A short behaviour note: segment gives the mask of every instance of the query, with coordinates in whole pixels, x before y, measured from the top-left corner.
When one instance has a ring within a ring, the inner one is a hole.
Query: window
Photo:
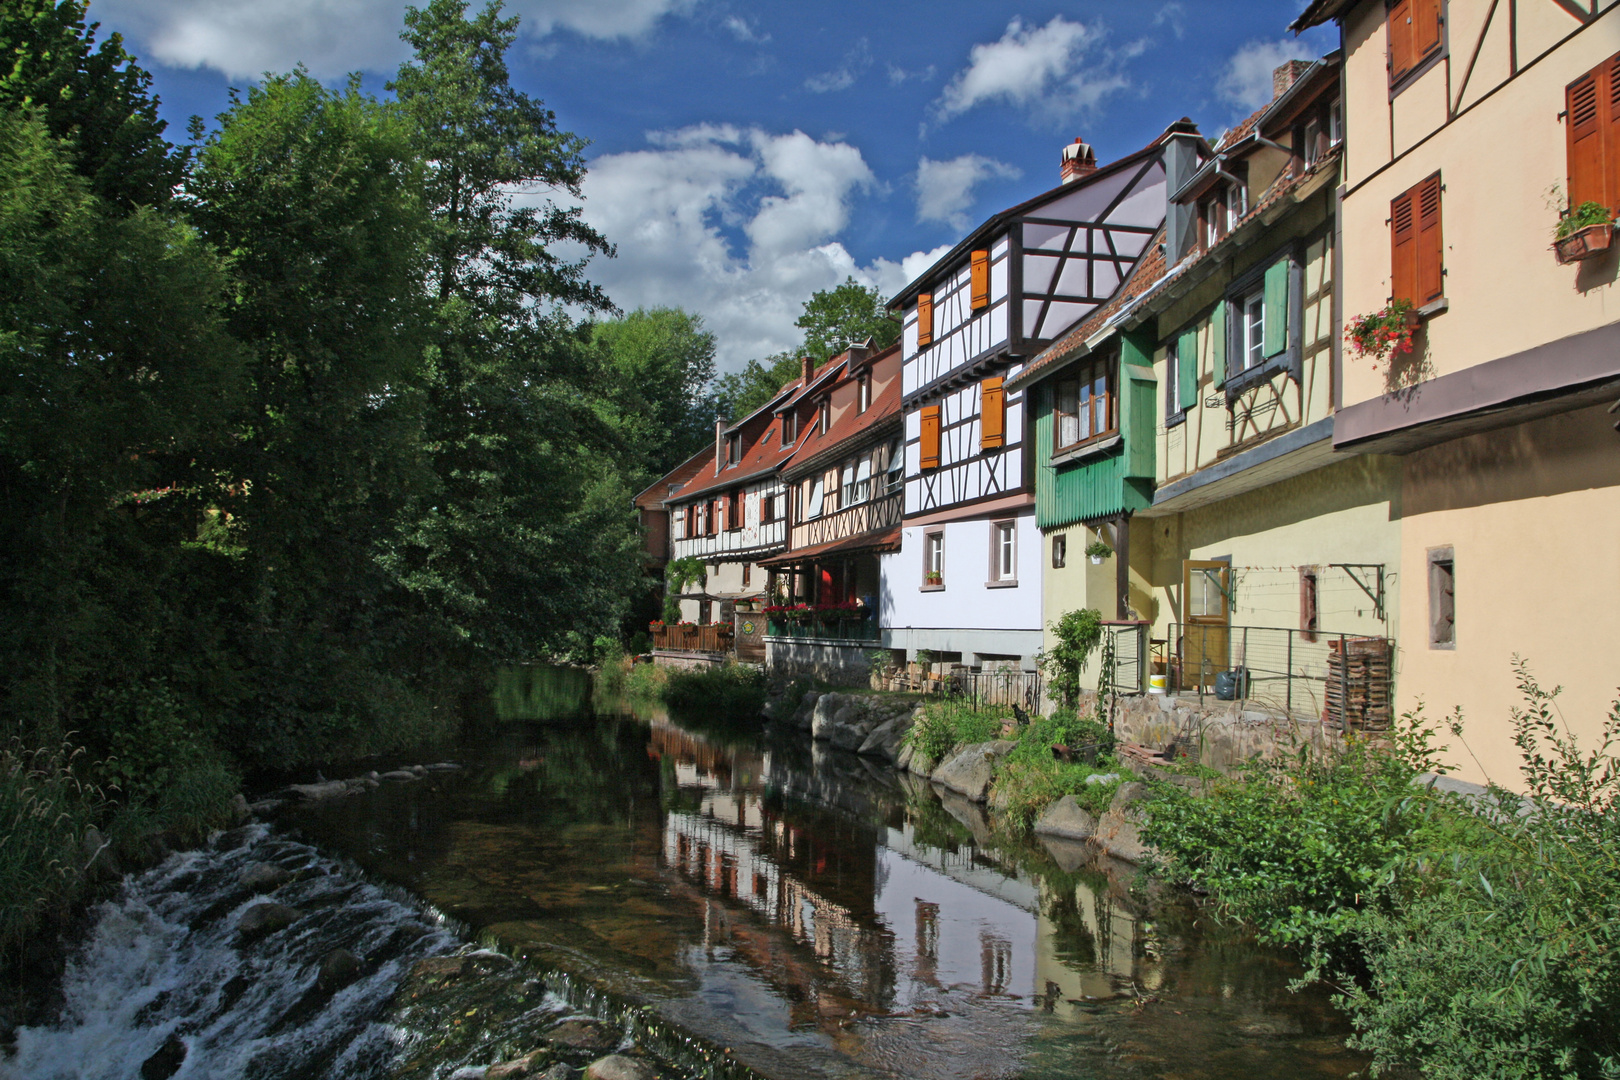
[[[1303,159],[1307,165],[1312,165],[1321,157],[1323,149],[1321,145],[1321,126],[1318,120],[1313,117],[1305,125],[1303,131]]]
[[[1343,124],[1342,101],[1335,99],[1328,108],[1328,126],[1330,147],[1335,147],[1343,142]]]
[[[971,255],[971,309],[976,312],[988,307],[990,302],[989,261],[989,250],[974,250]]]
[[[1261,366],[1265,358],[1265,301],[1263,289],[1243,297],[1239,302],[1240,328],[1239,371]]]
[[[862,376],[858,381],[857,413],[863,413],[870,407],[871,399],[871,382],[869,376]]]
[[[1566,87],[1567,191],[1571,210],[1588,200],[1612,208],[1620,205],[1620,54],[1616,54]]]
[[[939,587],[943,585],[943,557],[944,535],[943,531],[925,533],[924,542],[924,587]]]
[[[727,515],[727,530],[738,530],[744,527],[745,493],[740,489],[735,491],[726,499]]]
[[[921,410],[920,421],[920,468],[925,470],[938,468],[940,464],[941,438],[941,406],[935,405],[925,407]]]
[[[919,349],[932,344],[934,329],[934,321],[933,298],[931,293],[920,293],[917,299],[917,345]]]
[[[856,472],[853,464],[845,464],[842,468],[840,490],[841,490],[840,505],[844,507],[851,506],[857,501],[856,490]]]
[[[1388,11],[1388,61],[1390,82],[1393,87],[1425,62],[1439,54],[1442,41],[1442,0],[1391,0]]]
[[[744,562],[742,568],[742,584],[745,588],[751,586],[751,573],[752,563]]]
[[[981,385],[980,418],[980,450],[1000,448],[1005,444],[1005,398],[1002,377],[993,377],[984,379]]]
[[[1114,358],[1110,356],[1091,359],[1077,366],[1071,376],[1058,380],[1055,385],[1054,453],[1107,434],[1117,429],[1117,413],[1114,382]]]
[[[1205,198],[1200,204],[1199,215],[1203,223],[1203,245],[1206,249],[1214,246],[1226,233],[1226,212],[1223,200],[1217,196]]]
[[[1391,240],[1392,244],[1391,299],[1409,299],[1414,307],[1421,308],[1443,296],[1443,244],[1441,226],[1441,181],[1438,172],[1396,197],[1391,204]]]
[[[1308,642],[1316,642],[1318,635],[1319,627],[1319,596],[1317,571],[1315,567],[1300,567],[1300,620],[1301,640]]]
[[[1453,549],[1446,547],[1429,550],[1428,573],[1430,630],[1429,639],[1432,648],[1455,648],[1455,575]]]
[[[727,464],[735,464],[740,461],[742,454],[742,438],[741,433],[733,433],[726,436]]]
[[[1242,183],[1232,183],[1227,185],[1225,193],[1227,221],[1228,230],[1237,224],[1247,212],[1247,186]]]
[[[830,400],[824,397],[817,404],[819,434],[825,435],[830,425]]]
[[[698,622],[705,625],[711,621],[712,607],[712,602],[706,599],[699,602]]]
[[[819,517],[823,509],[823,477],[818,475],[813,478],[804,482],[809,492],[807,500],[805,518],[810,519]]]
[[[903,484],[904,462],[903,448],[899,439],[895,439],[890,444],[887,451],[887,492],[894,492],[900,490]]]
[[[1016,522],[1012,521],[992,522],[991,529],[991,583],[1016,583]]]
[[[797,440],[797,421],[796,412],[788,411],[781,415],[782,436],[784,445],[789,445]]]
[[[761,509],[760,516],[761,524],[769,524],[777,521],[777,500],[775,494],[763,494],[761,498],[760,505]]]
[[[1066,564],[1066,533],[1059,533],[1051,536],[1051,564],[1054,569],[1064,568]]]
[[[872,495],[872,477],[874,466],[874,462],[877,452],[862,457],[857,464],[853,502],[866,502]]]
[[[706,534],[712,536],[718,534],[719,530],[721,505],[723,499],[717,498],[706,503]]]

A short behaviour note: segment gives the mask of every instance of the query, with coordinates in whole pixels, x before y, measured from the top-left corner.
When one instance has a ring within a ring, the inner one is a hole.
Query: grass
[[[622,686],[624,696],[634,700],[648,701],[661,700],[668,680],[668,669],[652,663],[639,663],[633,665],[625,675]]]
[[[927,767],[936,765],[958,746],[999,738],[1003,722],[1013,716],[1010,708],[1000,707],[976,710],[965,704],[947,699],[928,701],[923,716],[914,723],[905,738],[906,744],[912,746],[917,759]]]
[[[662,695],[672,713],[741,721],[761,718],[765,702],[765,678],[759,670],[745,665],[729,664],[689,670],[675,669],[669,671]]]
[[[68,746],[30,752],[14,746],[0,753],[0,953],[13,954],[53,910],[60,910],[75,902],[84,890],[82,839],[104,803],[100,790],[79,780],[72,768],[78,752]]]

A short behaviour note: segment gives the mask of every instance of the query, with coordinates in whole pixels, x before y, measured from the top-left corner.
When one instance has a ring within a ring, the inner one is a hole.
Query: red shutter
[[[940,463],[940,445],[941,439],[940,416],[940,405],[924,407],[921,412],[920,468],[925,469],[939,468]]]
[[[1404,76],[1414,65],[1412,22],[1413,12],[1413,0],[1396,0],[1389,6],[1387,18],[1390,79],[1392,83]]]
[[[1412,62],[1414,67],[1440,48],[1442,38],[1441,25],[1442,0],[1411,0],[1412,23],[1411,30]]]
[[[1608,71],[1607,65],[1585,75],[1566,88],[1566,123],[1569,209],[1574,209],[1588,200],[1607,204],[1607,187],[1604,154],[1608,125],[1601,123],[1603,109]]]
[[[1417,279],[1415,252],[1416,228],[1414,198],[1415,191],[1410,190],[1396,197],[1391,204],[1392,261],[1391,266],[1391,299],[1403,299],[1415,301]]]
[[[984,379],[981,385],[981,449],[1001,448],[1004,444],[1005,432],[1005,412],[1003,380],[1000,376]]]
[[[974,250],[971,256],[971,306],[974,311],[988,306],[990,302],[989,267],[989,252],[985,250]]]
[[[1417,292],[1413,299],[1418,307],[1444,296],[1443,265],[1443,247],[1441,223],[1441,178],[1437,175],[1427,179],[1417,186],[1415,198],[1417,212],[1416,261],[1416,280]]]
[[[917,344],[919,349],[932,343],[934,328],[933,298],[931,293],[920,293],[917,299]]]
[[[1608,109],[1604,151],[1607,181],[1606,198],[1600,201],[1612,210],[1620,206],[1620,53],[1599,68],[1608,75]]]

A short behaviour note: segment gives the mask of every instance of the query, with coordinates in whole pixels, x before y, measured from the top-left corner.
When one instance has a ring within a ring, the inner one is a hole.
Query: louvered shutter
[[[1226,353],[1227,339],[1226,316],[1227,303],[1223,300],[1217,303],[1211,316],[1210,323],[1213,388],[1218,389],[1223,388],[1226,378]]]
[[[1268,359],[1278,355],[1286,349],[1288,338],[1289,282],[1291,274],[1291,261],[1284,257],[1266,269],[1264,276],[1263,356]]]
[[[1414,189],[1403,193],[1391,202],[1392,259],[1391,266],[1391,298],[1413,301],[1417,291],[1415,248],[1416,233]]]
[[[1444,296],[1443,267],[1443,247],[1441,223],[1441,182],[1439,176],[1433,176],[1417,186],[1415,199],[1417,224],[1416,249],[1416,294],[1413,298],[1415,304],[1420,307]]]
[[[974,311],[988,306],[990,302],[990,267],[989,252],[985,250],[974,250],[971,256],[971,306]]]
[[[1620,206],[1620,53],[1601,65],[1600,70],[1607,75],[1606,97],[1608,106],[1605,129],[1604,161],[1606,178],[1605,198],[1597,200],[1612,210]]]
[[[1197,335],[1195,329],[1188,329],[1179,336],[1177,346],[1178,405],[1181,410],[1190,410],[1196,403],[1197,369]]]
[[[1571,83],[1566,89],[1566,128],[1569,206],[1572,210],[1588,200],[1609,205],[1607,171],[1605,167],[1605,152],[1608,133],[1602,120],[1611,118],[1600,116],[1608,96],[1604,91],[1611,89],[1608,64]]]
[[[930,345],[933,339],[934,325],[933,298],[931,293],[920,293],[917,299],[917,344],[919,349]]]
[[[940,405],[923,407],[921,414],[920,467],[924,469],[938,468],[940,464]]]
[[[981,386],[981,449],[1001,448],[1004,444],[1005,430],[1005,412],[1003,380],[1000,376],[983,379]]]
[[[1413,36],[1413,0],[1395,0],[1388,9],[1387,20],[1390,78],[1392,83],[1398,80],[1414,67]]]

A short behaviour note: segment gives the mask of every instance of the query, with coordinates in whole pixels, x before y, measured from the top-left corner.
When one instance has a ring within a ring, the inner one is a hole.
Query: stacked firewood
[[[1329,641],[1328,674],[1326,682],[1324,720],[1338,722],[1342,730],[1384,731],[1389,728],[1392,716],[1391,685],[1391,657],[1388,639],[1370,637]]]

